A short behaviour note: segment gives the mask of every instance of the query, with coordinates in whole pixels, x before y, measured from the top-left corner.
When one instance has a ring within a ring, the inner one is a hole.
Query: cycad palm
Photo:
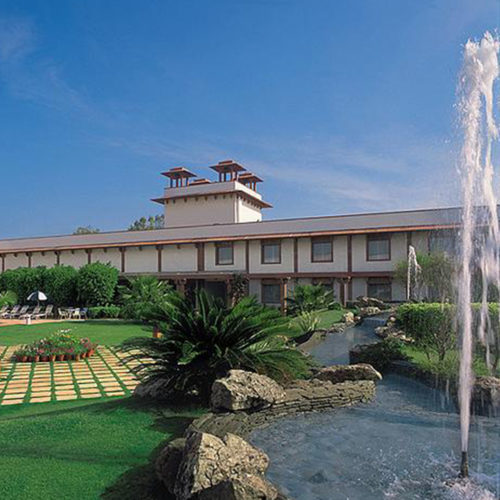
[[[211,385],[216,378],[225,375],[228,370],[237,368],[262,373],[281,381],[305,375],[309,372],[309,360],[304,354],[288,346],[282,334],[286,328],[286,322],[277,311],[260,305],[254,298],[244,298],[235,306],[230,309],[204,291],[199,291],[196,295],[197,308],[191,302],[173,293],[169,300],[156,308],[150,319],[161,324],[164,335],[161,339],[143,338],[130,339],[123,344],[126,349],[140,349],[151,360],[142,362],[137,369],[147,380],[164,379],[167,391],[173,394],[197,393],[203,400],[207,399]]]

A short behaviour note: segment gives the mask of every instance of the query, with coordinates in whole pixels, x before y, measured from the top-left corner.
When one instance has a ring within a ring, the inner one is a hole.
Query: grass
[[[425,352],[413,345],[404,345],[403,352],[412,362],[422,369],[433,374],[442,376],[448,378],[454,378],[458,376],[459,364],[459,355],[457,350],[452,350],[448,352],[443,361],[439,361],[438,357],[436,353],[431,353],[429,358]],[[485,376],[489,375],[487,367],[483,359],[476,357],[473,365],[473,369],[476,376]],[[500,373],[496,373],[498,377]]]
[[[121,320],[89,320],[87,321],[70,321],[64,322],[44,323],[32,325],[13,325],[0,327],[0,345],[5,346],[11,345],[26,344],[47,336],[59,330],[66,329],[70,329],[72,333],[80,337],[89,337],[92,341],[102,345],[115,345],[119,344],[124,340],[131,337],[149,335],[151,334],[151,328],[141,323]]]
[[[64,499],[94,500],[101,497],[109,499],[148,499],[165,498],[165,494],[154,479],[152,459],[163,443],[182,434],[191,420],[200,414],[201,410],[164,411],[130,399],[108,399],[95,402],[77,401],[2,407],[0,414],[0,469],[2,473],[0,484],[0,498],[12,500],[28,498],[32,500],[51,498]]]

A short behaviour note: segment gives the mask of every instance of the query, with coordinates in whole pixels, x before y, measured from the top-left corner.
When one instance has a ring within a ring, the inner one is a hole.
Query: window
[[[373,297],[385,301],[392,301],[392,287],[390,278],[385,278],[368,278],[367,289],[367,293],[368,297]]]
[[[391,252],[390,235],[367,235],[367,261],[385,261],[391,259]]]
[[[262,282],[262,303],[269,305],[281,305],[281,288],[279,282]]]
[[[269,241],[267,242],[262,242],[262,246],[261,259],[262,264],[277,264],[281,263],[281,241]]]
[[[311,262],[333,262],[333,241],[331,237],[326,238],[313,238],[311,241]]]
[[[221,243],[216,245],[216,265],[232,265],[234,261],[233,250],[233,243]]]
[[[444,232],[432,232],[429,237],[429,252],[442,252],[448,255],[452,255],[456,253],[455,251],[456,243],[454,235],[451,233],[442,231]]]

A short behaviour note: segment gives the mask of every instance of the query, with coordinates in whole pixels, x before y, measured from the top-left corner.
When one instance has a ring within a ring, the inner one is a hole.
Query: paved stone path
[[[122,360],[129,355],[105,346],[100,346],[94,355],[78,362],[74,361],[27,363],[18,363],[11,360],[12,354],[18,346],[0,347],[1,368],[0,373],[0,405],[10,405],[26,403],[36,403],[116,396],[129,396],[140,381],[130,370],[139,363],[134,360],[126,363]]]

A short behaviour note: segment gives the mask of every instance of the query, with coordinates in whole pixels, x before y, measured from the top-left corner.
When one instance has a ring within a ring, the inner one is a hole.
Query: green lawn
[[[22,344],[26,344],[47,336],[59,330],[66,329],[70,329],[73,334],[82,337],[89,337],[92,341],[102,345],[114,345],[119,344],[125,339],[136,336],[151,335],[151,328],[140,323],[120,320],[88,320],[90,321],[59,322],[30,325],[17,325],[0,327],[0,345],[4,346]]]
[[[155,480],[152,466],[155,455],[165,442],[182,434],[187,425],[202,411],[167,412],[129,399],[102,399],[96,402],[82,401],[62,402],[6,407],[0,409],[0,469],[2,473],[0,484],[0,498],[12,500],[21,499],[64,499],[95,500],[103,496],[107,499],[146,499],[166,498]]]
[[[448,352],[443,361],[439,361],[438,357],[436,353],[431,353],[430,360],[425,353],[425,352],[413,345],[404,345],[403,350],[404,354],[414,363],[422,369],[428,372],[450,378],[458,377],[459,365],[459,356],[458,351],[452,350]],[[473,365],[474,373],[478,376],[485,376],[489,375],[487,367],[483,359],[476,357]]]

